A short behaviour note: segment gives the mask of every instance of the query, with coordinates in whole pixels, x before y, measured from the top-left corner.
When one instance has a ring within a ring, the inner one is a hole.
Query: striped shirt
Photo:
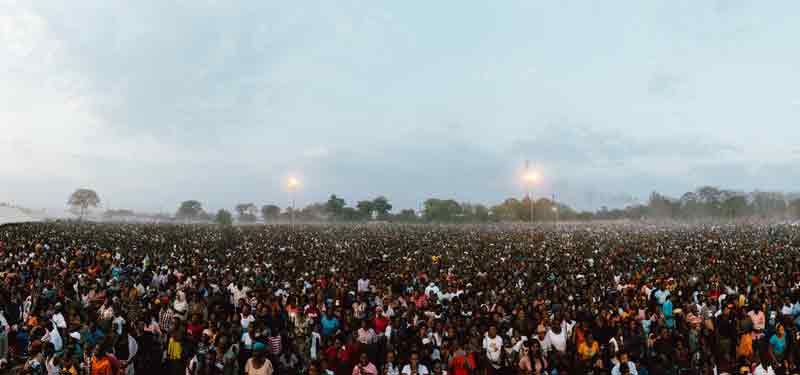
[[[270,354],[275,355],[277,355],[281,353],[282,349],[282,344],[281,337],[282,336],[279,335],[275,336],[271,336],[268,338],[269,350]]]

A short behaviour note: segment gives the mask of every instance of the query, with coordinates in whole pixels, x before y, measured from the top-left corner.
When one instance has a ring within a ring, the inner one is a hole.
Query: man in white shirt
[[[776,374],[774,370],[771,366],[767,365],[765,365],[762,361],[755,369],[753,373],[753,375],[774,375]]]
[[[369,291],[369,286],[370,282],[368,278],[364,277],[361,278],[357,280],[357,291],[360,293]]]
[[[655,292],[655,297],[659,305],[663,305],[670,294],[670,292],[666,290],[659,286],[657,290]]]
[[[542,324],[538,325],[536,335],[533,335],[532,339],[538,342],[543,354],[547,355],[551,348],[551,344],[547,336],[547,329]]]
[[[61,312],[61,307],[60,303],[57,303],[56,306],[57,312],[53,315],[51,319],[53,323],[55,323],[58,328],[61,329],[66,329],[67,327],[65,319],[62,313]]]
[[[7,359],[8,349],[8,334],[10,330],[10,327],[5,318],[2,310],[0,310],[0,364],[4,365],[8,363]]]
[[[547,330],[546,339],[551,347],[560,353],[566,353],[567,337],[566,332],[562,329],[560,325],[553,325],[553,327]],[[556,329],[559,332],[555,332]]]
[[[500,360],[501,352],[503,348],[503,339],[497,335],[497,328],[495,325],[491,325],[487,334],[483,340],[483,347],[490,362],[493,368],[498,369],[500,368]]]

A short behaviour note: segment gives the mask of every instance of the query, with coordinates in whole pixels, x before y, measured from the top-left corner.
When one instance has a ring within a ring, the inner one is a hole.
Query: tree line
[[[302,208],[280,207],[274,204],[266,204],[259,207],[254,203],[239,203],[231,210],[221,209],[214,213],[207,212],[199,200],[188,200],[180,203],[173,219],[191,222],[215,222],[221,224],[266,222],[271,223],[288,222],[293,213],[296,220],[303,222],[364,222],[371,221],[413,223],[438,222],[447,223],[538,222],[559,221],[617,220],[621,219],[638,220],[731,220],[743,218],[782,219],[800,219],[800,195],[775,192],[740,192],[709,186],[704,186],[675,198],[653,191],[646,203],[611,209],[603,207],[596,211],[578,211],[566,204],[549,199],[509,198],[495,205],[489,206],[480,203],[460,202],[454,199],[431,198],[424,201],[419,210],[405,209],[393,212],[393,206],[387,197],[379,196],[373,199],[360,200],[349,206],[344,198],[332,193],[327,201],[311,203]],[[71,211],[81,218],[100,202],[99,194],[90,189],[77,189],[68,200]],[[135,216],[132,210],[106,210],[105,219]]]

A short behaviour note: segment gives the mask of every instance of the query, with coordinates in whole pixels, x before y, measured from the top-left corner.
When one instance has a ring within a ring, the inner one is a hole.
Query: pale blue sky
[[[392,2],[370,1],[175,1],[28,1],[0,0],[0,199],[35,207],[62,208],[68,194],[78,186],[94,187],[111,207],[172,211],[180,200],[194,197],[213,209],[250,201],[286,205],[285,178],[294,173],[304,181],[298,200],[304,204],[337,193],[349,201],[385,193],[399,208],[413,207],[429,196],[492,203],[524,190],[515,177],[525,158],[534,161],[545,177],[536,194],[558,192],[562,200],[579,207],[623,204],[626,196],[644,199],[652,189],[675,195],[705,183],[740,189],[800,190],[800,89],[799,2],[703,1],[592,2],[588,1],[412,1]]]

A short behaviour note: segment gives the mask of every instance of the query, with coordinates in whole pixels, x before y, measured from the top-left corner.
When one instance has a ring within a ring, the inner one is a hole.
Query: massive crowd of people
[[[187,225],[120,225],[79,223],[36,223],[0,226],[0,361],[8,371],[34,375],[158,375],[291,375],[301,373],[320,375],[707,374],[795,374],[800,360],[800,228],[784,225],[659,226],[615,224],[594,224],[529,227],[521,226],[272,226],[230,227]]]

